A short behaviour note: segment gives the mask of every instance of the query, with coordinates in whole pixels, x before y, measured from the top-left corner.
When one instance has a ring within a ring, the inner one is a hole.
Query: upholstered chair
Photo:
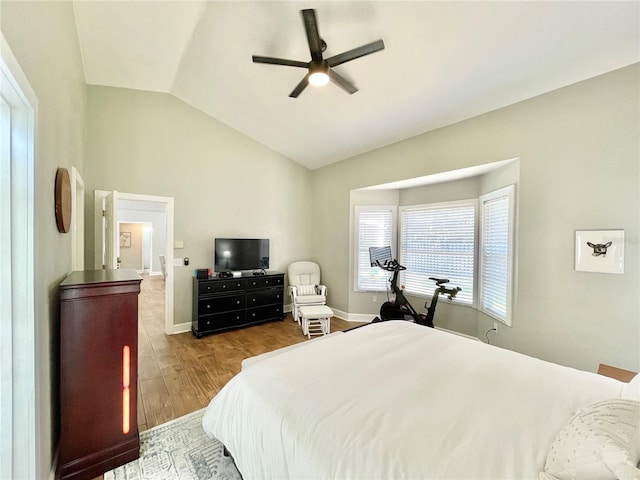
[[[289,285],[288,292],[291,297],[292,303],[292,313],[294,320],[300,323],[300,316],[299,309],[301,306],[314,305],[326,305],[327,286],[320,284],[321,280],[320,268],[318,264],[310,261],[298,261],[289,265],[288,270],[288,279]]]

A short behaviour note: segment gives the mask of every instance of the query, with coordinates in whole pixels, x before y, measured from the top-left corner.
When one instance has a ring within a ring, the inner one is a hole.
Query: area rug
[[[205,408],[197,411],[140,433],[140,458],[104,474],[104,480],[240,480],[241,476],[235,467],[231,458],[224,456],[222,443],[207,436],[201,426]]]

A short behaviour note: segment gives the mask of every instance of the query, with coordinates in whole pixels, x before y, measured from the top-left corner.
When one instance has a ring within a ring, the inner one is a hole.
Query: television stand
[[[206,279],[193,278],[192,315],[192,334],[201,339],[203,335],[252,325],[265,322],[284,319],[284,272],[267,271],[263,274],[255,275],[251,272],[243,272],[240,277],[226,278],[210,277]]]

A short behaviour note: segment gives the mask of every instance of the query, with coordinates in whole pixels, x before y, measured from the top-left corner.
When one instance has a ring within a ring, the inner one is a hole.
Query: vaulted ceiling
[[[74,1],[74,8],[86,83],[168,93],[309,168],[314,169],[640,61],[640,2],[601,1],[491,2],[395,1]],[[307,61],[310,57],[300,9],[315,8],[320,34],[327,44],[325,58],[382,38],[386,49],[336,67],[337,72],[360,89],[352,96],[331,83],[323,87],[308,87],[296,100],[288,96],[307,71],[300,68],[251,63],[252,54]]]

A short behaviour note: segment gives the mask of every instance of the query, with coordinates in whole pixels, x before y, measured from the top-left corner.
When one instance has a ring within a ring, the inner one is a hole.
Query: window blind
[[[476,201],[461,202],[407,207],[401,209],[400,246],[400,263],[408,268],[401,276],[406,292],[421,295],[432,295],[435,288],[434,282],[428,277],[447,278],[452,286],[459,286],[463,290],[454,298],[458,303],[473,304],[474,279],[476,212]]]
[[[510,325],[511,296],[512,232],[512,199],[513,185],[480,197],[480,246],[479,303],[480,310]]]
[[[387,289],[388,276],[385,271],[378,267],[371,267],[369,257],[369,247],[391,246],[393,253],[395,244],[393,240],[395,236],[395,207],[373,207],[361,206],[356,208],[356,243],[355,247],[356,265],[356,291],[383,291]]]

